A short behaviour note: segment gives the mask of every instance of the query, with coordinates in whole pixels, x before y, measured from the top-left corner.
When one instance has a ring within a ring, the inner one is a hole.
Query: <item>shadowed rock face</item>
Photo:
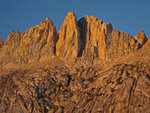
[[[0,37],[0,48],[4,43],[4,42]]]
[[[77,20],[73,12],[69,12],[62,25],[58,35],[55,27],[52,21],[48,18],[40,24],[32,27],[23,33],[18,32],[18,31],[10,33],[5,43],[0,38],[0,113],[142,113],[150,113],[150,37],[148,41],[143,30],[137,34],[137,36],[133,37],[127,33],[121,32],[120,34],[119,30],[112,30],[112,27],[110,23],[106,24],[97,18],[90,16],[86,16],[77,21]]]
[[[150,55],[150,53],[149,53],[150,49],[150,37],[149,37],[145,44],[143,46],[137,53],[140,53],[140,56],[142,56],[146,53],[149,54],[149,57]]]
[[[77,21],[75,14],[73,12],[69,12],[66,17],[63,23],[59,32],[59,38],[58,40],[58,35],[55,27],[53,24],[52,20],[47,19],[39,25],[30,28],[30,29],[23,33],[18,32],[12,32],[8,37],[8,38],[1,49],[0,64],[6,64],[10,62],[17,63],[25,63],[37,61],[42,60],[53,57],[56,52],[56,56],[61,57],[61,58],[66,60],[70,59],[74,59],[78,57],[81,57],[86,60],[91,60],[91,61],[97,57],[98,59],[98,57],[103,60],[107,60],[112,58],[116,58],[129,55],[130,54],[137,51],[138,50],[143,47],[144,44],[146,43],[147,39],[144,32],[142,31],[137,34],[137,36],[133,37],[127,33],[121,32],[120,34],[119,30],[112,30],[112,26],[109,22],[108,24],[104,23],[100,20],[97,18],[93,16],[86,16]]]
[[[111,33],[112,29],[112,27],[110,23],[108,24],[103,23],[102,21],[97,18],[93,16],[86,16],[82,18],[78,21],[78,24],[80,28],[81,37],[82,45],[82,50],[80,50],[84,53],[82,53],[83,57],[97,57],[99,55],[100,58],[105,59],[106,55],[105,57],[106,49],[106,43],[105,41],[108,34]]]
[[[149,48],[150,48],[150,36],[146,43],[146,47]]]
[[[58,41],[56,45],[56,55],[59,57],[61,57],[65,59],[72,58],[76,58],[78,55],[80,51],[81,46],[80,33],[79,28],[77,24],[77,20],[73,12],[69,12],[66,17],[63,23],[59,32],[59,37]]]
[[[147,39],[144,32],[142,31],[137,34],[134,38],[130,35],[127,33],[121,32],[120,34],[119,30],[112,30],[112,26],[110,23],[106,24],[97,18],[92,16],[85,16],[78,21],[79,29],[80,27],[81,39],[81,43],[82,41],[80,56],[84,57],[84,59],[92,59],[90,58],[98,57],[104,60],[117,57],[126,56],[138,50],[144,45],[147,40]]]
[[[106,45],[106,59],[114,58],[115,57],[119,57],[126,56],[138,50],[144,45],[147,40],[147,39],[144,32],[142,30],[141,32],[136,35],[138,36],[133,37],[127,33],[121,32],[120,34],[119,30],[114,30],[107,36]]]
[[[133,38],[139,42],[139,45],[140,43],[142,47],[143,46],[147,40],[147,38],[144,32],[143,31],[142,29],[138,34],[136,34],[138,35]]]
[[[24,33],[16,32],[12,32],[8,37],[1,50],[0,55],[1,53],[0,60],[0,64],[5,64],[10,62],[17,63],[25,63],[42,60],[42,59],[49,58],[55,55],[55,48],[58,37],[56,29],[54,25],[53,24],[52,20],[47,19],[39,25],[32,27],[25,32]]]

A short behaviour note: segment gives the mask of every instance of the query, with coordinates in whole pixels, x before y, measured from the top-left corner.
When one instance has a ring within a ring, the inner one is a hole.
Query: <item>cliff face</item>
[[[85,17],[79,20],[78,23],[80,28],[82,45],[82,56],[89,58],[92,57],[98,57],[104,60],[112,58],[123,57],[121,56],[126,56],[138,50],[144,45],[147,40],[147,39],[144,32],[142,31],[137,34],[137,36],[133,37],[127,33],[121,32],[120,34],[119,30],[112,30],[112,26],[109,22],[108,24],[102,22],[102,21],[95,17],[91,16],[85,16]]]
[[[66,17],[63,23],[59,32],[59,37],[58,41],[56,45],[56,55],[59,57],[66,58],[64,59],[72,58],[76,58],[78,55],[80,51],[81,46],[80,33],[79,28],[77,24],[77,20],[73,12],[70,12]]]
[[[0,37],[0,48],[4,43],[4,42]]]
[[[111,23],[106,24],[97,18],[92,16],[86,16],[77,21],[75,14],[71,11],[65,18],[58,35],[52,20],[48,19],[48,18],[40,24],[32,27],[23,33],[18,32],[18,31],[10,33],[5,43],[1,38],[0,41],[0,112],[3,113],[82,113],[134,113],[150,113],[150,56],[150,37],[148,41],[143,30],[137,34],[137,36],[133,37],[127,33],[121,32],[120,34],[119,30],[113,30]]]
[[[81,36],[82,46],[82,50],[80,51],[84,52],[81,54],[85,57],[98,57],[98,56],[103,59],[105,59],[106,55],[105,57],[106,49],[106,42],[105,42],[107,35],[111,33],[112,29],[112,27],[110,23],[108,24],[103,23],[102,21],[97,18],[93,16],[86,16],[82,18],[78,21],[79,28],[80,27]]]
[[[126,56],[138,50],[143,47],[143,46],[147,40],[147,39],[144,32],[142,31],[137,34],[137,36],[133,37],[127,33],[121,32],[120,34],[119,30],[114,30],[107,36],[107,40],[106,45],[107,45],[106,49],[107,47],[106,52],[106,57],[107,59],[117,57],[121,57]]]
[[[147,41],[145,46],[148,48],[150,48],[150,36],[149,39]]]
[[[17,63],[25,63],[42,60],[42,59],[49,58],[55,55],[55,48],[58,37],[58,35],[55,27],[53,24],[52,20],[47,19],[39,25],[32,27],[25,32],[24,33],[16,32],[12,32],[8,37],[4,45],[1,49],[0,62],[0,64],[5,64],[10,62]]]
[[[39,25],[30,28],[30,29],[23,33],[18,32],[12,32],[8,37],[8,38],[4,44],[4,45],[0,50],[1,55],[0,58],[0,64],[6,64],[10,62],[17,63],[25,63],[43,60],[50,58],[56,55],[57,56],[63,59],[74,59],[78,57],[81,57],[86,60],[92,60],[96,58],[96,57],[101,59],[104,60],[126,56],[138,50],[143,47],[144,44],[146,43],[147,39],[144,32],[142,31],[137,34],[137,36],[133,37],[127,33],[121,32],[120,34],[119,30],[114,30],[113,31],[112,26],[109,22],[108,24],[104,23],[100,20],[97,18],[93,16],[86,16],[77,21],[75,14],[73,12],[69,12],[66,17],[62,25],[58,35],[55,27],[53,24],[52,20],[47,19]],[[2,45],[3,41],[1,44]]]

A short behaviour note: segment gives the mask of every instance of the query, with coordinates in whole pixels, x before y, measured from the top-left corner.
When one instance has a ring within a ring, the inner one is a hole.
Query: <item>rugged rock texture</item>
[[[41,21],[41,25],[38,25],[29,29],[28,31],[24,33],[23,38],[21,42],[21,44],[23,47],[23,56],[25,56],[24,61],[28,60],[29,61],[42,59],[49,58],[55,55],[55,48],[58,37],[57,33],[56,28],[53,24],[53,21],[48,19],[47,17],[46,21],[42,22]]]
[[[105,59],[106,47],[106,43],[105,41],[108,34],[111,33],[112,29],[112,27],[110,23],[106,24],[102,22],[102,21],[97,18],[93,16],[86,16],[82,18],[78,21],[79,28],[80,27],[81,38],[82,46],[82,50],[81,50],[83,53],[84,54],[80,53],[84,56],[82,57],[97,57],[99,55],[100,58]]]
[[[24,33],[16,32],[12,32],[4,44],[2,40],[0,51],[0,113],[150,113],[150,41],[150,37],[148,41],[143,31],[137,34],[137,36],[133,37],[127,33],[121,32],[120,34],[119,30],[112,30],[112,27],[110,23],[106,24],[97,18],[90,16],[85,16],[77,22],[77,20],[73,12],[70,12],[66,17],[62,26],[59,32],[59,38],[52,20],[47,19],[39,25],[32,27]]]
[[[52,20],[47,19],[39,25],[30,28],[30,29],[23,33],[16,32],[12,32],[8,37],[3,47],[0,51],[1,54],[0,59],[0,63],[1,65],[6,64],[10,62],[17,63],[25,63],[42,60],[53,57],[55,55],[55,51],[57,56],[62,58],[66,60],[71,59],[82,56],[85,60],[89,61],[93,61],[97,56],[98,57],[103,60],[107,60],[111,58],[115,58],[129,55],[133,52],[135,52],[141,48],[146,43],[147,39],[144,32],[142,31],[135,36],[134,38],[130,35],[127,33],[121,32],[120,34],[119,30],[112,30],[112,26],[109,22],[108,24],[104,23],[100,20],[97,18],[93,16],[86,16],[82,18],[77,22],[76,16],[73,12],[69,12],[64,21],[59,32],[59,38],[58,40],[58,35],[55,27],[53,24]]]
[[[141,45],[142,46],[143,46],[147,40],[147,38],[144,32],[143,31],[142,29],[137,35],[137,36],[134,37],[136,41],[137,40]]]
[[[6,64],[12,62],[10,61],[17,62],[23,62],[21,58],[21,54],[22,48],[20,48],[20,44],[22,35],[23,34],[17,31],[16,32],[12,32],[9,34],[7,39],[3,46],[0,48],[0,55],[1,53],[0,58],[0,65]]]
[[[150,48],[150,36],[149,39],[147,41],[145,46],[148,48]]]
[[[56,29],[54,25],[53,24],[52,20],[47,19],[39,25],[32,27],[25,32],[24,33],[16,32],[12,32],[8,37],[4,45],[0,50],[0,55],[1,53],[0,60],[0,64],[2,65],[10,62],[17,63],[26,63],[41,60],[45,58],[49,58],[55,55],[55,48],[58,37]]]
[[[0,48],[4,43],[4,42],[0,37]]]
[[[119,57],[126,56],[138,50],[146,43],[147,39],[147,38],[144,32],[142,31],[137,34],[134,38],[130,35],[127,33],[121,32],[120,34],[119,30],[112,30],[112,26],[109,22],[108,24],[102,22],[102,21],[95,17],[91,16],[85,16],[78,21],[78,24],[80,28],[81,38],[82,46],[81,53],[84,58],[91,58],[99,56],[99,58],[104,59],[102,60]]]
[[[91,65],[83,65],[81,61],[66,63],[62,61],[57,57],[48,61],[40,63],[34,63],[23,66],[18,67],[11,69],[5,68],[1,68],[0,79],[0,88],[1,86],[0,95],[0,111],[3,113],[53,113],[77,113],[82,112],[89,113],[87,112],[95,113],[99,112],[104,113],[141,113],[149,113],[150,111],[149,104],[150,106],[150,59],[137,59],[135,55],[134,58],[127,59],[108,62],[99,62],[95,61],[95,64]]]
[[[112,58],[126,56],[135,51],[140,49],[145,43],[147,39],[144,33],[143,31],[141,37],[137,39],[136,37],[140,37],[138,36],[142,33],[140,31],[140,34],[139,32],[137,36],[133,38],[132,36],[127,33],[121,32],[120,34],[119,30],[113,30],[112,33],[107,36],[107,40],[106,47],[107,45],[106,49],[107,47],[106,52],[106,57],[107,59]]]
[[[150,37],[149,37],[145,44],[143,46],[137,53],[138,54],[140,54],[140,57],[146,57],[144,56],[146,52],[148,54],[149,54],[149,55],[148,58],[150,56],[150,53],[149,53],[150,49]]]
[[[63,23],[59,32],[59,37],[58,41],[56,45],[56,55],[59,57],[66,58],[64,59],[72,58],[76,58],[78,55],[80,51],[81,46],[80,33],[77,23],[77,20],[73,12],[69,12],[66,17]]]

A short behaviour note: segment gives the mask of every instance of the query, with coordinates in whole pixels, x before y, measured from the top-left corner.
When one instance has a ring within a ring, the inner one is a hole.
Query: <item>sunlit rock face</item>
[[[80,56],[81,56],[88,59],[90,58],[94,59],[92,58],[98,57],[103,60],[107,60],[107,59],[120,57],[129,55],[129,54],[134,52],[138,50],[144,45],[147,40],[145,33],[142,31],[137,34],[137,36],[133,37],[127,33],[122,32],[120,33],[118,29],[114,30],[113,31],[112,26],[109,22],[108,24],[104,23],[100,20],[97,18],[93,16],[85,16],[78,21],[79,29],[80,27],[81,40],[82,46],[81,44],[81,49]]]
[[[138,44],[142,44],[140,45],[143,46],[147,40],[147,38],[144,32],[143,31],[142,29],[134,38],[136,40],[140,43]]]
[[[107,59],[111,58],[115,58],[129,55],[130,54],[137,51],[138,50],[143,47],[143,46],[147,40],[147,39],[144,32],[142,31],[137,34],[137,36],[133,37],[127,33],[121,32],[120,34],[119,30],[115,29],[117,30],[113,30],[107,37],[107,44],[105,45],[107,45],[106,49],[107,47],[106,52],[106,57]]]
[[[103,62],[93,61],[95,62],[93,65],[89,64],[85,65],[80,59],[75,62],[65,62],[57,57],[55,57],[45,62],[38,62],[21,66],[14,66],[10,68],[0,67],[0,111],[3,113],[26,113],[30,112],[35,113],[45,113],[43,112],[52,113],[56,112],[65,113],[70,113],[89,112],[93,113],[100,112],[106,113],[110,112],[117,113],[131,113],[143,111],[146,113],[150,112],[149,106],[150,102],[150,63],[150,58],[148,53],[144,53],[143,57],[139,57],[139,54],[133,56],[127,59],[125,57],[116,61],[112,60],[111,61]]]
[[[4,44],[3,48],[1,48],[0,54],[0,64],[6,64],[10,62],[17,63],[27,63],[35,61],[38,61],[47,58],[53,57],[55,54],[55,48],[58,37],[57,30],[56,32],[56,28],[53,24],[52,20],[49,20],[48,17],[45,21],[41,22],[41,24],[32,27],[25,32],[23,33],[18,32],[18,31],[10,33],[5,43]]]
[[[52,20],[48,19],[48,18],[39,25],[34,26],[23,33],[17,32],[11,32],[5,42],[0,38],[0,113],[142,113],[150,113],[150,42],[150,38],[148,39],[143,31],[140,32],[134,37],[127,33],[121,32],[117,29],[113,30],[110,23],[106,24],[94,16],[86,16],[77,21],[75,14],[73,12],[69,12],[64,21],[58,34]]]
[[[133,37],[127,33],[121,32],[118,30],[113,30],[111,23],[106,24],[97,18],[93,16],[86,16],[82,18],[78,21],[74,13],[73,12],[69,12],[64,20],[58,35],[52,20],[48,19],[48,18],[39,25],[34,26],[29,29],[25,32],[21,33],[18,31],[10,33],[5,43],[1,40],[0,46],[2,46],[0,50],[0,65],[6,64],[11,62],[14,63],[28,63],[45,60],[52,57],[57,56],[64,60],[80,58],[81,57],[86,60],[92,60],[96,58],[99,58],[103,60],[107,60],[113,58],[118,58],[123,56],[127,56],[132,53],[142,48],[145,43],[147,42],[147,38],[144,32],[142,31],[137,34],[137,36]]]
[[[56,45],[56,54],[57,56],[65,59],[72,58],[76,58],[78,55],[80,51],[81,47],[80,33],[79,28],[78,26],[76,17],[74,13],[73,12],[69,12],[66,17],[60,29],[59,33],[59,37],[58,41]]]
[[[82,50],[80,50],[84,53],[81,53],[83,57],[95,57],[99,56],[100,58],[105,59],[106,55],[106,39],[107,35],[111,33],[112,29],[112,27],[110,23],[106,24],[102,22],[102,21],[97,18],[93,16],[86,16],[82,18],[78,21],[78,24],[80,28],[81,37],[82,45]]]

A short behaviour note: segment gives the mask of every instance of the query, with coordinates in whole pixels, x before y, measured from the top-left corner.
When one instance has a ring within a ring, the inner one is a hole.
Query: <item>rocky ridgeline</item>
[[[32,27],[25,32],[23,33],[18,32],[18,31],[10,33],[6,41],[0,50],[0,62],[1,64],[5,64],[9,62],[18,63],[26,63],[34,61],[43,60],[41,59],[49,58],[55,55],[55,51],[56,43],[58,39],[58,35],[56,29],[56,28],[53,24],[52,20],[47,19],[39,25]]]
[[[2,65],[6,64],[10,62],[17,63],[27,63],[41,60],[51,58],[56,55],[57,56],[64,59],[70,59],[79,57],[83,57],[85,59],[93,59],[97,57],[98,59],[98,57],[103,60],[107,60],[107,59],[120,57],[129,55],[129,54],[138,50],[143,47],[144,44],[146,43],[147,39],[144,32],[142,31],[137,34],[137,36],[133,37],[127,33],[121,32],[120,34],[119,30],[113,30],[112,26],[109,22],[108,24],[104,23],[100,20],[97,18],[93,16],[86,16],[77,21],[75,14],[73,12],[69,12],[66,17],[63,23],[59,32],[59,36],[57,33],[56,28],[53,23],[52,20],[47,19],[39,25],[32,27],[25,32],[23,33],[17,32],[19,31],[10,33],[5,43],[4,42],[0,40],[0,63]]]
[[[150,37],[148,41],[143,30],[137,34],[137,36],[133,37],[127,33],[121,32],[118,30],[113,30],[111,23],[106,24],[97,18],[92,16],[86,16],[77,21],[74,12],[69,12],[65,19],[58,34],[52,20],[47,19],[39,25],[32,27],[23,33],[17,32],[10,33],[5,43],[1,38],[0,41],[0,113],[150,113],[150,45]]]

